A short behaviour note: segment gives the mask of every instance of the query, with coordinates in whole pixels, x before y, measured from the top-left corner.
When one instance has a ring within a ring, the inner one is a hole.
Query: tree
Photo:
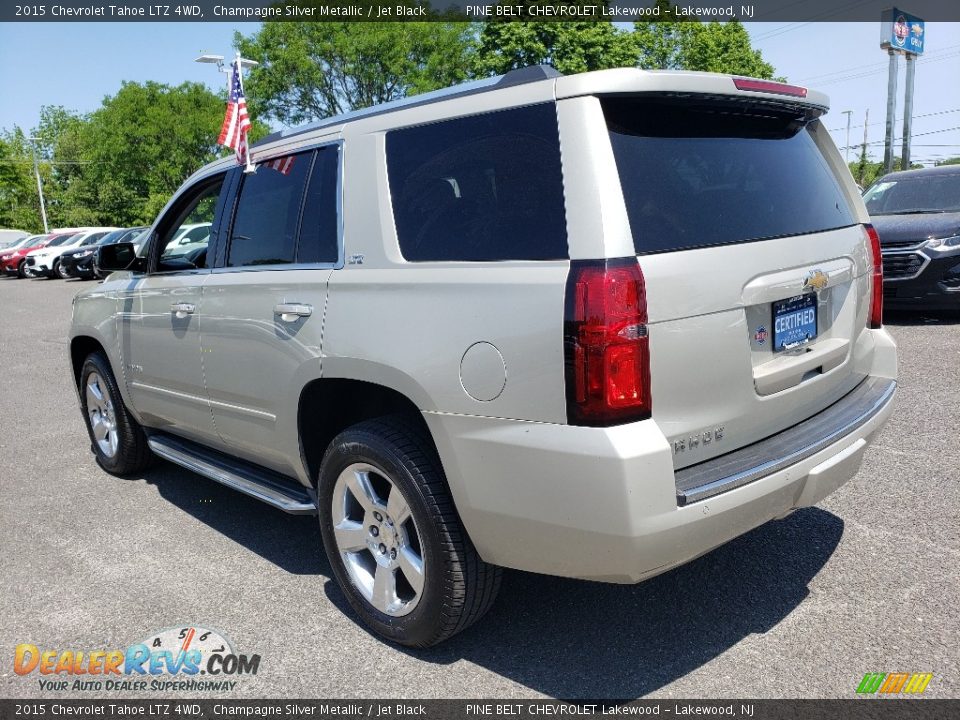
[[[245,87],[252,113],[288,124],[299,124],[415,94],[449,86],[466,79],[472,50],[472,33],[469,23],[434,22],[371,23],[354,22],[290,23],[264,23],[259,31],[248,37],[235,33],[234,44],[243,56],[261,63],[252,70]]]
[[[960,157],[951,157],[942,160],[938,160],[935,164],[935,166],[948,165],[960,165]]]
[[[184,83],[175,87],[153,82],[143,84],[128,82],[114,96],[105,98],[101,107],[79,126],[70,126],[57,137],[54,153],[54,165],[61,161],[73,163],[63,193],[63,223],[68,224],[97,224],[130,225],[150,222],[184,180],[202,165],[219,157],[223,150],[215,143],[224,112],[224,100],[199,83]],[[268,131],[264,124],[255,122],[250,135],[251,142]]]
[[[648,69],[679,69],[734,74],[768,79],[773,78],[775,69],[763,59],[761,51],[752,48],[749,36],[742,24],[734,19],[724,23],[715,21],[704,23],[676,17],[672,5],[664,0],[659,0],[663,21],[651,22],[637,21],[634,26],[634,38],[637,48],[639,66]]]
[[[563,22],[531,20],[530,8],[552,3],[547,0],[502,0],[502,4],[520,7],[524,22],[518,22],[505,18],[484,23],[479,31],[478,44],[474,62],[473,73],[480,76],[503,74],[511,70],[534,65],[547,64],[566,75],[595,70],[636,65],[636,49],[630,33],[605,21]],[[578,4],[584,7],[598,9],[607,5],[605,1],[587,0]]]

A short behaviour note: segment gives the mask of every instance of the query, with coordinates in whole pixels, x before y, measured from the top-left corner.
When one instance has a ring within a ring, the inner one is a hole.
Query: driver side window
[[[173,208],[168,221],[164,221],[158,231],[158,262],[157,271],[166,272],[207,267],[207,253],[211,232],[214,224],[218,202],[225,178],[221,175],[205,184]]]

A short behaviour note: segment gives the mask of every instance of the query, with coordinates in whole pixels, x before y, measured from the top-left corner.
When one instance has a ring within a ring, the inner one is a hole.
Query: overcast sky
[[[213,66],[192,62],[201,51],[230,55],[234,29],[247,34],[258,30],[258,23],[0,23],[0,127],[34,127],[43,104],[61,105],[80,112],[94,111],[104,96],[115,93],[123,80],[141,81],[152,80],[173,84],[188,80],[204,82],[215,88],[223,82]],[[870,108],[869,142],[874,158],[882,157],[887,77],[887,56],[879,47],[879,23],[750,23],[746,25],[755,45],[788,81],[828,92],[832,107],[826,123],[839,147],[846,145],[846,117],[841,111],[852,110],[851,143],[862,141],[864,112]],[[960,156],[960,23],[928,22],[926,28],[926,53],[917,65],[912,158],[930,163],[938,157]],[[900,61],[897,137],[902,127],[904,63]]]

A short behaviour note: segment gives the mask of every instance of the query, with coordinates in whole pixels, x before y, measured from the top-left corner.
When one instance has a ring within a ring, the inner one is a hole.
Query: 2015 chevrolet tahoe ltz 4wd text
[[[139,472],[154,454],[292,513],[317,513],[332,570],[355,612],[381,637],[414,647],[438,643],[479,619],[495,599],[503,568],[630,584],[690,560],[774,518],[816,503],[855,474],[868,443],[891,413],[897,366],[895,345],[881,324],[882,276],[879,244],[852,179],[821,121],[828,99],[802,88],[732,76],[620,69],[563,77],[545,67],[528,69],[279,132],[252,148],[256,171],[248,174],[231,159],[215,162],[191,176],[160,214],[139,254],[123,243],[100,249],[98,267],[116,272],[75,299],[70,352],[82,409],[98,464],[117,475]],[[172,241],[185,225],[210,227],[204,241],[185,249]]]

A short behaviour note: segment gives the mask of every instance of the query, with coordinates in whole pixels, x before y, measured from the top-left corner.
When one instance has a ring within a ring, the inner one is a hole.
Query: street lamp
[[[49,229],[42,187],[41,177],[40,177],[36,152],[36,141],[40,138],[32,137],[26,138],[30,141],[33,161],[33,166],[37,184],[40,206],[44,229],[44,233],[49,233]]]

